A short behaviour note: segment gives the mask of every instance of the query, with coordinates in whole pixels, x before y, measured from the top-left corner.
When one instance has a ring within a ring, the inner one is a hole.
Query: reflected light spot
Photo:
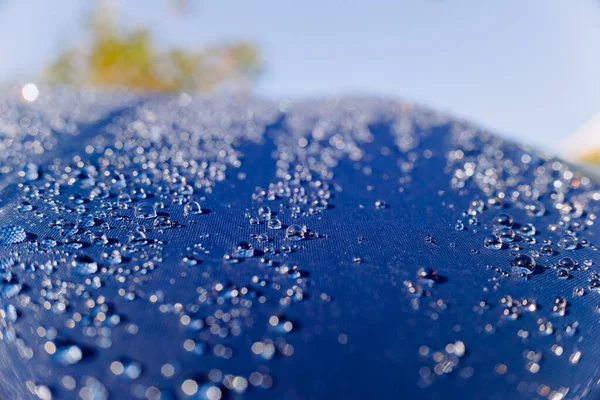
[[[21,92],[23,99],[29,102],[33,102],[34,101],[38,98],[39,94],[39,90],[35,84],[31,83],[26,83],[22,88]]]

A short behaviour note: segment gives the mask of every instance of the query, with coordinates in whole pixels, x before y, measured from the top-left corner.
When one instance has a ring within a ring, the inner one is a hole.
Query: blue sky
[[[600,0],[523,0],[483,1],[462,0],[330,1],[275,2],[269,1],[190,1],[189,11],[183,17],[172,12],[165,1],[114,1],[120,19],[129,26],[151,26],[161,46],[181,46],[193,48],[244,38],[256,42],[264,53],[266,72],[257,85],[256,94],[266,97],[308,98],[338,94],[378,94],[413,100],[478,122],[507,136],[551,150],[559,150],[562,139],[582,125],[600,109]],[[87,15],[88,2],[65,0],[58,3],[39,0],[30,2],[12,1],[0,2],[0,54],[4,55],[0,68],[0,76],[30,81],[62,46],[77,43],[83,36],[82,23]]]

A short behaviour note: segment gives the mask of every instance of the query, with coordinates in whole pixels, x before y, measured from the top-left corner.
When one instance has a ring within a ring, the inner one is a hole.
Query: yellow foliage
[[[585,163],[592,164],[599,164],[600,166],[600,149],[596,149],[598,150],[588,152],[584,155],[581,157],[581,161]]]
[[[155,49],[150,33],[145,29],[136,29],[128,32],[118,29],[110,12],[106,7],[101,7],[94,15],[90,24],[91,40],[88,47],[83,49],[68,49],[62,52],[46,71],[45,78],[51,84],[64,84],[80,86],[113,86],[156,91],[197,91],[206,92],[218,85],[227,84],[238,90],[246,90],[250,80],[260,73],[260,60],[257,49],[250,43],[239,43],[207,49],[201,52],[192,52],[180,49],[176,49],[161,53]]]

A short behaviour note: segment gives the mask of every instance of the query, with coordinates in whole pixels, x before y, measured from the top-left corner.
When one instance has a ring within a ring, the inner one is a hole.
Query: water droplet
[[[569,272],[568,270],[564,268],[561,268],[557,270],[556,274],[559,279],[566,279],[570,277]]]
[[[116,265],[121,263],[122,262],[122,258],[121,253],[117,250],[113,250],[111,253],[106,255],[106,262],[110,265]]]
[[[543,203],[538,201],[533,203],[528,204],[525,206],[525,210],[528,215],[532,217],[536,217],[543,216],[545,213],[546,209]]]
[[[590,280],[588,284],[588,288],[593,291],[600,293],[600,279],[598,278],[594,278]]]
[[[548,244],[546,244],[542,246],[540,250],[542,254],[547,255],[552,255],[554,252],[554,250],[552,246]]]
[[[264,220],[270,220],[271,218],[272,213],[270,208],[266,206],[262,206],[264,207],[260,207],[258,211],[259,217]]]
[[[514,232],[511,228],[504,228],[499,230],[497,234],[498,238],[503,242],[501,243],[510,243],[514,241],[516,236]]]
[[[43,239],[39,242],[40,249],[41,248],[47,250],[51,249],[57,246],[57,242],[53,238],[47,237]]]
[[[19,212],[28,212],[33,210],[33,206],[30,202],[26,201],[24,201],[20,203],[17,208]]]
[[[422,267],[417,272],[416,276],[420,283],[423,284],[433,285],[434,283],[443,281],[446,278],[442,278],[433,268],[427,267],[428,268]]]
[[[572,250],[576,249],[577,245],[577,241],[576,240],[573,236],[569,235],[564,235],[558,240],[557,245],[561,248],[565,249],[566,250]]]
[[[513,217],[508,214],[504,213],[501,213],[495,216],[492,222],[492,223],[494,227],[498,228],[507,227],[511,227],[513,224]]]
[[[168,217],[164,216],[160,216],[155,219],[153,224],[154,228],[161,230],[164,229],[168,229],[172,227],[173,225],[171,221]]]
[[[90,257],[86,255],[77,255],[71,262],[70,266],[73,272],[77,275],[89,275],[94,273],[98,271],[98,266],[96,262]]]
[[[522,235],[527,236],[534,236],[536,232],[536,229],[534,225],[530,223],[525,223],[527,224],[523,224],[519,229],[519,231]]]
[[[78,226],[82,228],[89,228],[95,226],[95,220],[92,214],[82,214],[78,221]]]
[[[149,202],[142,202],[135,206],[135,217],[137,218],[144,219],[148,219],[155,218],[157,215],[155,207],[155,205]]]
[[[488,235],[484,238],[484,247],[490,249],[497,250],[502,248],[502,244],[501,240],[495,235],[492,234]]]
[[[56,363],[63,366],[67,366],[77,364],[83,357],[83,352],[81,348],[74,344],[66,342],[60,342],[56,343],[49,341],[44,346],[47,353],[50,354],[51,359]]]
[[[375,202],[375,205],[376,209],[384,209],[388,208],[388,204],[385,201],[379,200]]]
[[[479,214],[483,211],[485,204],[482,200],[478,199],[477,200],[473,200],[470,204],[468,212],[471,215],[475,215]]]
[[[8,281],[4,280],[5,281],[0,282],[0,297],[7,299],[11,298],[15,296],[20,293],[22,289],[22,285],[20,283],[12,281]]]
[[[296,224],[292,224],[286,229],[285,233],[286,239],[297,241],[304,239],[307,232],[307,230],[305,226],[301,226]]]
[[[249,258],[253,257],[255,252],[251,244],[250,244],[246,242],[240,242],[234,249],[234,257],[239,258]]]
[[[144,232],[136,230],[136,231],[132,232],[128,237],[128,243],[129,243],[133,246],[139,247],[140,246],[144,246],[149,243]]]
[[[23,227],[18,225],[4,225],[0,230],[0,245],[7,245],[14,244],[22,242],[26,239],[26,233]]]
[[[202,214],[202,209],[200,203],[195,201],[194,201],[187,203],[184,207],[184,215],[193,214]]]
[[[282,228],[282,224],[280,220],[277,218],[271,218],[268,222],[268,228],[271,229],[280,229]]]
[[[138,379],[142,372],[142,368],[140,363],[134,361],[128,360],[122,360],[118,361],[113,361],[110,365],[110,369],[113,374],[122,378],[129,380],[133,380]]]
[[[569,270],[573,270],[575,266],[575,263],[571,258],[567,257],[562,257],[558,262],[558,266]]]
[[[527,255],[523,254],[515,257],[511,262],[511,268],[515,271],[519,273],[528,275],[532,273],[535,269],[536,263],[532,256]]]

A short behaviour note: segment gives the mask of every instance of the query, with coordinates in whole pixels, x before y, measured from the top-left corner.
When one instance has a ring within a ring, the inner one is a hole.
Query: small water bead
[[[488,198],[487,203],[488,207],[495,209],[500,209],[504,208],[504,201],[499,197],[496,196]]]
[[[82,228],[89,228],[95,226],[95,220],[92,214],[82,214],[78,221],[78,226]]]
[[[534,258],[526,254],[522,254],[515,257],[511,262],[511,268],[515,271],[519,273],[528,275],[532,273],[535,269],[536,265]]]
[[[576,240],[573,236],[569,235],[564,235],[558,240],[557,245],[561,248],[565,249],[566,250],[572,250],[576,249],[577,245],[577,241]]]
[[[262,206],[264,207],[260,207],[258,211],[259,217],[263,220],[270,220],[272,215],[271,209],[267,206]]]
[[[260,220],[256,217],[250,217],[249,220],[250,225],[256,225],[260,224]]]
[[[94,245],[101,246],[108,244],[109,240],[105,234],[96,235],[90,232],[89,237],[90,242]]]
[[[594,278],[589,281],[588,286],[589,290],[596,291],[594,292],[600,293],[600,279],[598,278]]]
[[[375,205],[376,209],[380,209],[379,210],[388,208],[389,207],[387,203],[386,202],[382,200],[379,200],[375,202]]]
[[[558,262],[558,266],[569,270],[573,270],[576,264],[571,258],[567,257],[562,257]]]
[[[538,201],[534,202],[526,205],[525,208],[526,213],[531,217],[539,217],[544,215],[546,211],[546,208],[542,202]]]
[[[161,230],[164,229],[168,229],[172,227],[173,225],[171,221],[168,217],[164,216],[160,216],[155,219],[153,223],[154,228]]]
[[[485,204],[483,201],[478,199],[479,200],[473,200],[470,204],[468,212],[471,215],[476,215],[482,212],[484,208]]]
[[[564,268],[559,268],[556,273],[557,277],[560,279],[568,279],[570,275],[568,270]]]
[[[94,273],[98,271],[98,266],[96,262],[90,257],[86,255],[77,255],[70,263],[71,270],[77,275],[83,275],[81,276],[89,275]]]
[[[137,230],[133,231],[128,237],[128,243],[134,246],[143,246],[149,243],[148,242],[148,241],[145,233],[141,231]]]
[[[195,214],[202,214],[203,211],[199,202],[193,201],[188,203],[184,206],[184,215]]]
[[[40,249],[41,248],[45,250],[48,250],[57,246],[57,242],[53,238],[47,237],[43,239],[39,242]]]
[[[494,250],[498,250],[502,248],[502,242],[496,235],[490,234],[485,237],[483,243],[485,248]]]
[[[83,353],[82,349],[78,346],[67,342],[63,343],[62,342],[56,343],[49,341],[45,343],[44,348],[49,355],[52,361],[60,365],[65,366],[73,365],[78,363],[83,357]]]
[[[123,261],[122,258],[121,253],[117,250],[113,250],[110,254],[106,254],[106,262],[110,265],[115,265],[119,264]]]
[[[546,255],[550,255],[554,254],[554,250],[552,246],[548,244],[545,244],[541,246],[540,250],[542,254]]]
[[[420,283],[424,284],[433,285],[434,283],[443,281],[446,278],[441,277],[433,268],[427,267],[428,268],[422,267],[417,272],[416,276]]]
[[[461,231],[465,229],[464,223],[462,221],[458,220],[456,223],[455,228],[457,231]]]
[[[19,176],[24,178],[27,181],[33,181],[37,180],[40,174],[39,170],[39,166],[33,163],[27,163],[23,169],[23,170],[19,172]]]
[[[26,233],[23,227],[19,225],[4,225],[0,230],[0,245],[7,245],[14,244],[22,242],[26,239]]]
[[[118,196],[118,201],[121,203],[128,203],[132,202],[132,199],[130,194],[126,193],[120,193]]]
[[[523,224],[519,229],[519,231],[522,235],[527,236],[534,236],[536,233],[536,229],[534,225],[530,223],[525,223],[527,224]]]
[[[268,221],[268,225],[267,225],[269,229],[280,229],[282,228],[282,224],[280,220],[277,218],[273,218]]]
[[[516,236],[515,232],[510,228],[503,228],[498,231],[497,235],[499,239],[500,239],[502,243],[510,243],[514,241]]]
[[[513,224],[513,217],[510,215],[505,213],[501,213],[497,215],[496,215],[493,220],[492,222],[493,226],[497,228],[506,227],[511,227]]]
[[[285,235],[286,239],[290,240],[297,241],[304,239],[306,235],[307,231],[306,227],[295,224],[291,224],[286,230]]]
[[[26,201],[24,201],[20,203],[17,208],[19,212],[28,212],[33,210],[33,206],[30,202]]]
[[[292,322],[287,320],[283,317],[273,315],[269,319],[269,325],[275,332],[283,334],[291,332],[294,326]]]
[[[0,297],[6,299],[12,298],[20,293],[22,289],[22,285],[17,282],[4,280],[0,282]]]
[[[144,219],[148,219],[155,218],[157,215],[156,209],[154,204],[150,202],[142,202],[136,205],[134,214],[136,218]]]
[[[424,240],[425,240],[426,243],[431,244],[436,244],[436,242],[432,235],[426,235]]]
[[[110,369],[113,374],[122,378],[129,380],[133,380],[138,379],[142,372],[142,367],[140,363],[134,361],[128,360],[123,360],[121,361],[115,361],[110,364]]]
[[[255,252],[251,244],[250,244],[246,242],[240,242],[234,249],[234,257],[241,258],[250,258],[254,256]]]
[[[17,321],[19,314],[18,314],[15,306],[11,304],[9,304],[1,308],[0,311],[0,317],[6,321],[7,322],[13,323]]]
[[[269,240],[269,238],[267,234],[266,233],[262,233],[258,235],[257,234],[256,239],[260,242],[268,242]]]

